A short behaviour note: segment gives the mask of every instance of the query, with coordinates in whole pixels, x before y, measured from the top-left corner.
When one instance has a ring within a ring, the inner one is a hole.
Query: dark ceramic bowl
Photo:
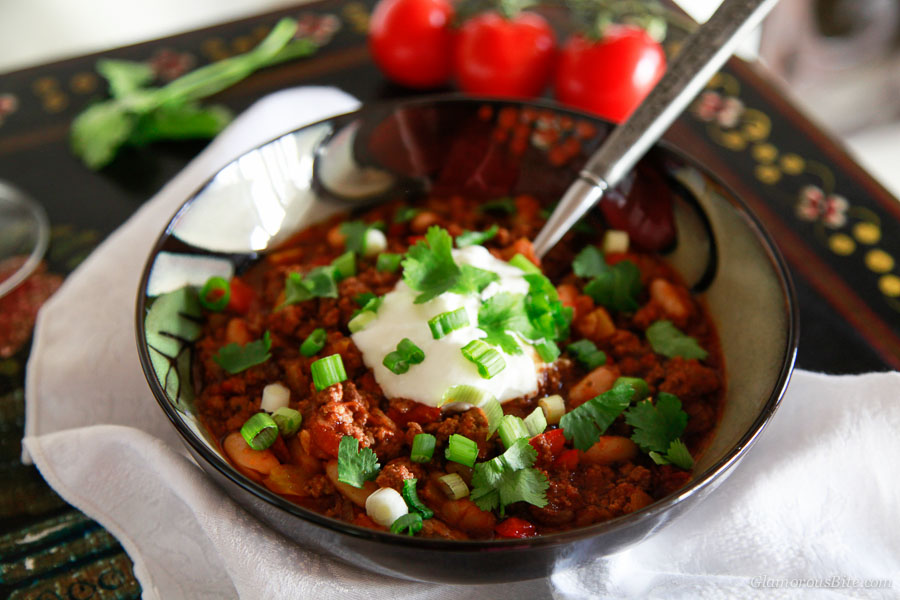
[[[773,414],[785,390],[795,359],[797,336],[797,304],[782,258],[747,207],[700,165],[665,145],[657,146],[642,167],[663,178],[674,199],[677,233],[663,253],[705,302],[719,331],[728,377],[726,408],[713,441],[698,461],[691,481],[681,490],[631,514],[589,527],[525,540],[450,541],[395,535],[354,526],[301,508],[245,477],[229,464],[196,416],[191,378],[191,341],[199,335],[195,294],[164,294],[187,284],[200,285],[210,276],[238,273],[296,231],[332,213],[400,194],[415,196],[429,190],[494,198],[523,192],[556,199],[609,130],[608,123],[550,105],[454,98],[413,100],[369,107],[295,130],[236,159],[189,198],[167,226],[148,259],[137,298],[137,340],[141,362],[153,394],[199,464],[234,499],[272,527],[304,546],[317,548],[353,564],[393,576],[437,582],[496,582],[540,577],[622,549],[644,539],[703,500],[721,483],[750,447]],[[556,150],[566,138],[572,138],[568,157]]]

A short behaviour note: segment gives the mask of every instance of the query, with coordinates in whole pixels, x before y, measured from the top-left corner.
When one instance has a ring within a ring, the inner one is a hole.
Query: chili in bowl
[[[625,186],[539,261],[529,244],[570,177],[603,135],[607,125],[578,113],[523,103],[450,99],[396,103],[325,121],[288,134],[228,166],[184,206],[163,234],[147,266],[138,301],[139,352],[152,390],[202,466],[248,509],[302,543],[317,544],[344,559],[389,574],[436,581],[493,581],[537,577],[637,541],[714,489],[749,446],[777,405],[794,362],[796,318],[791,287],[779,256],[741,203],[689,159],[660,147]],[[245,211],[228,217],[214,217],[224,201]],[[752,288],[756,302],[744,306],[731,299]],[[286,156],[298,157],[293,169],[284,167]]]

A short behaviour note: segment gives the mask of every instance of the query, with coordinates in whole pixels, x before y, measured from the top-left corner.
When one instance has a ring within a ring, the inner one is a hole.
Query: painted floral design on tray
[[[2,125],[8,116],[16,112],[18,108],[19,104],[17,97],[10,93],[2,93],[0,96],[0,127]]]
[[[306,12],[298,15],[298,27],[295,36],[297,39],[308,38],[319,46],[326,45],[341,28],[341,21],[336,15],[328,13],[321,14]]]
[[[179,52],[169,48],[163,48],[156,51],[147,62],[151,67],[156,78],[164,82],[168,82],[178,78],[192,69],[196,64],[196,58],[190,52]]]
[[[882,241],[881,218],[873,211],[856,204],[838,192],[835,174],[828,165],[792,152],[781,150],[770,140],[772,125],[770,117],[761,111],[748,107],[739,99],[741,85],[737,77],[721,71],[709,81],[706,89],[691,106],[690,113],[698,120],[707,124],[707,133],[712,140],[724,148],[734,152],[748,151],[755,163],[753,173],[760,183],[770,186],[780,184],[778,188],[771,188],[774,195],[781,194],[799,220],[809,223],[821,244],[836,256],[856,256],[867,270],[876,276],[873,281],[887,304],[900,313],[900,274],[896,271],[897,260],[878,244]],[[797,178],[797,192],[784,193],[788,178]]]

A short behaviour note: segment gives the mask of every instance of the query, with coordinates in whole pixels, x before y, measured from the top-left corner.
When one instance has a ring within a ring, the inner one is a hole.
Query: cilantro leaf
[[[595,276],[584,288],[584,292],[588,295],[598,304],[616,311],[629,312],[636,310],[639,306],[637,296],[642,288],[639,269],[634,263],[628,260],[624,260]]]
[[[521,354],[522,350],[516,338],[509,333],[510,331],[519,333],[528,338],[532,333],[533,329],[526,313],[523,295],[506,292],[500,292],[486,300],[479,309],[478,318],[478,327],[488,334],[484,341],[490,344],[499,346],[506,352],[510,354]]]
[[[560,420],[560,425],[567,440],[573,440],[574,446],[581,451],[587,451],[616,419],[629,405],[635,393],[631,386],[626,384],[614,387],[566,413]]]
[[[410,288],[421,293],[414,299],[417,305],[428,301],[449,290],[457,284],[462,275],[461,270],[454,261],[451,253],[452,239],[447,231],[437,226],[432,226],[427,230],[424,242],[421,240],[409,249],[406,258],[402,261],[403,270],[403,279]]]
[[[650,457],[658,465],[673,464],[683,469],[688,470],[692,469],[694,464],[692,456],[684,443],[679,438],[671,442],[664,456],[654,450],[648,453]]]
[[[573,270],[577,276],[586,278],[595,277],[600,275],[610,268],[605,261],[603,255],[595,246],[589,245],[584,248],[575,258],[572,264]]]
[[[479,212],[487,212],[502,213],[508,215],[514,214],[517,210],[515,202],[511,197],[503,197],[496,200],[487,202],[480,204],[478,208]]]
[[[459,282],[450,289],[451,292],[459,294],[478,293],[482,292],[489,284],[501,279],[497,273],[469,265],[465,264],[461,266],[461,276]]]
[[[345,435],[341,439],[338,451],[338,480],[356,488],[362,488],[365,482],[374,479],[381,469],[374,451],[369,448],[359,448],[359,441],[354,437]]]
[[[653,323],[646,329],[646,337],[654,351],[669,358],[678,357],[703,360],[708,357],[708,352],[701,347],[695,338],[688,336],[676,328],[673,323],[667,320],[661,320]]]
[[[285,282],[285,299],[279,308],[284,306],[301,302],[317,297],[338,298],[338,293],[335,278],[336,269],[332,266],[323,266],[314,268],[304,276],[296,272],[289,273]]]
[[[472,245],[483,245],[483,244],[496,236],[499,230],[499,226],[495,224],[488,229],[482,232],[474,231],[464,231],[463,233],[456,237],[455,241],[457,248],[461,248]]]
[[[242,346],[235,343],[231,343],[221,348],[212,358],[215,362],[230,374],[236,374],[256,365],[266,362],[271,356],[271,337],[269,331],[266,331],[261,340],[254,341]]]
[[[536,450],[529,443],[525,437],[514,442],[503,454],[489,461],[476,464],[473,469],[471,499],[483,510],[489,511],[499,508],[502,517],[506,506],[515,502],[524,501],[539,507],[547,505],[546,494],[549,483],[545,475],[539,470],[532,468],[537,456]]]
[[[634,428],[631,438],[645,452],[653,451],[660,452],[666,452],[672,442],[681,436],[687,424],[688,416],[682,409],[680,400],[674,395],[660,391],[657,397],[655,406],[649,399],[641,402],[630,408],[625,414],[626,423]]]
[[[573,308],[564,306],[560,300],[556,289],[547,277],[538,273],[527,273],[523,276],[529,284],[529,291],[525,298],[525,309],[533,329],[531,333],[525,336],[532,340],[543,339],[550,341],[560,341],[569,337],[569,327],[573,314]]]

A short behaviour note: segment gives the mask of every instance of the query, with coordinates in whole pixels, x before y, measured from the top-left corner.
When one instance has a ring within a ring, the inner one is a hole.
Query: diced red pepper
[[[554,457],[558,455],[563,451],[565,443],[565,437],[562,429],[552,429],[532,438],[529,442],[536,450],[539,450],[540,443],[537,438],[541,438],[549,447],[551,452]]]
[[[523,519],[516,517],[509,517],[495,526],[495,531],[498,536],[505,538],[524,538],[536,535],[536,529],[533,524]]]
[[[571,471],[575,470],[579,461],[579,451],[576,449],[569,449],[561,453],[553,462],[553,468],[559,470],[563,470],[563,469]]]
[[[242,280],[238,277],[233,277],[230,282],[231,295],[227,306],[227,310],[241,314],[246,314],[249,310],[252,302],[255,296],[254,290]]]
[[[395,407],[391,407],[386,415],[400,427],[404,428],[408,423],[413,422],[424,424],[435,422],[441,418],[441,409],[416,402],[412,404],[407,410],[401,410]]]

